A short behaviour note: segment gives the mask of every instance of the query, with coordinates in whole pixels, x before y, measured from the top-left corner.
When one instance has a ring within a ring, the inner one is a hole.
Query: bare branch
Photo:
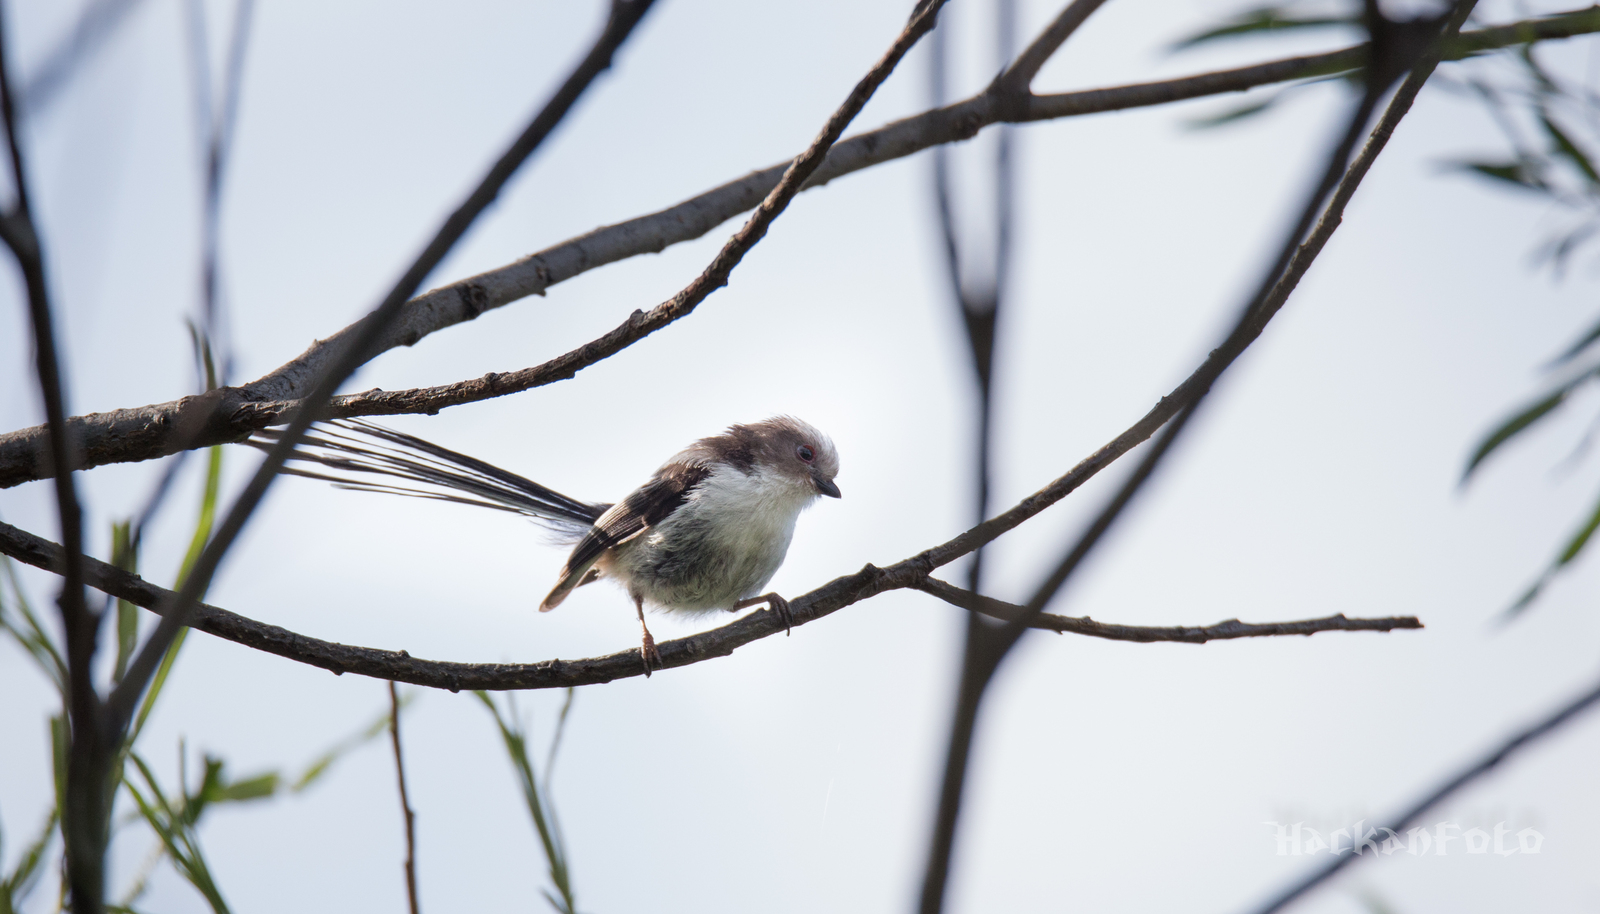
[[[1073,0],[1057,17],[994,82],[990,90],[1005,93],[1026,93],[1033,79],[1046,62],[1084,21],[1104,4],[1105,0]]]
[[[1030,598],[1025,611],[995,630],[979,625],[975,615],[969,628],[920,903],[921,914],[938,914],[942,911],[976,723],[987,688],[1003,660],[1069,577],[1077,570],[1155,471],[1215,383],[1261,332],[1262,325],[1281,307],[1322,244],[1308,255],[1308,232],[1325,225],[1329,236],[1342,217],[1343,206],[1439,61],[1442,34],[1455,34],[1477,0],[1458,0],[1445,18],[1394,22],[1383,17],[1374,0],[1366,0],[1372,59],[1365,73],[1365,91],[1316,186],[1259,287],[1241,311],[1234,329],[1186,384],[1196,382],[1177,405],[1177,413],[1122,486]],[[1407,71],[1410,77],[1397,93],[1356,163],[1349,158],[1384,94]]]
[[[1397,835],[1416,825],[1427,812],[1461,789],[1494,770],[1513,754],[1555,731],[1600,701],[1600,683],[1594,688],[1568,703],[1544,719],[1520,732],[1497,747],[1481,759],[1435,789],[1387,824],[1374,827],[1374,833],[1386,832]],[[1335,851],[1335,858],[1257,910],[1254,914],[1275,914],[1359,858],[1347,847]]]
[[[1203,644],[1209,641],[1256,637],[1289,636],[1307,636],[1324,631],[1371,631],[1386,632],[1402,629],[1423,629],[1423,624],[1414,616],[1351,619],[1341,614],[1316,619],[1269,623],[1243,623],[1235,618],[1208,626],[1138,626],[1098,622],[1086,616],[1081,618],[1041,614],[1027,621],[1028,627],[1063,633],[1070,633],[1111,640],[1143,643],[1164,642]],[[983,596],[930,577],[911,586],[961,608],[1005,621],[1027,619],[1027,607]]]
[[[6,10],[0,9],[0,114],[5,130],[15,204],[0,215],[0,236],[17,261],[26,289],[38,380],[47,418],[49,470],[55,481],[56,504],[65,550],[59,606],[66,638],[67,672],[66,701],[70,724],[66,782],[61,812],[67,875],[75,910],[81,914],[96,914],[103,910],[104,866],[109,801],[105,773],[110,753],[98,728],[104,709],[93,682],[93,663],[100,619],[89,610],[84,587],[83,514],[73,475],[77,460],[67,421],[65,384],[59,359],[43,253],[30,208],[27,175],[11,81],[4,22]]]
[[[403,816],[406,848],[404,867],[409,908],[409,914],[420,914],[415,861],[415,816],[409,800],[402,750],[399,720],[401,706],[396,685],[392,680],[387,684],[391,704],[390,727],[391,742],[396,765],[399,794]]]
[[[492,691],[563,688],[597,684],[643,675],[636,647],[599,657],[518,664],[433,661],[412,656],[407,650],[391,651],[322,641],[202,603],[190,618],[190,627],[219,638],[338,674],[349,673],[453,691],[479,689]],[[796,627],[821,618],[848,606],[890,590],[916,588],[947,598],[940,586],[958,594],[967,593],[938,581],[924,587],[927,575],[914,558],[883,569],[871,565],[789,601]],[[751,642],[786,631],[785,623],[769,610],[758,610],[717,629],[658,644],[665,668],[680,667],[723,656]],[[104,562],[85,557],[86,575],[91,587],[158,613],[174,598],[172,592]],[[65,562],[62,547],[0,521],[0,553],[59,575]],[[1060,618],[1060,630],[1109,638],[1093,629],[1103,624],[1049,616],[1039,627],[1052,628]],[[1325,630],[1368,630],[1373,623],[1395,621],[1391,628],[1417,628],[1402,617],[1397,620],[1349,620],[1345,628],[1332,623]],[[1104,626],[1105,630],[1123,629],[1148,632],[1221,630],[1230,622],[1204,629],[1175,629]],[[1278,624],[1288,626],[1322,623],[1328,620]],[[1280,634],[1310,634],[1306,631],[1284,631]],[[1212,634],[1212,640],[1230,635]]]
[[[142,0],[91,0],[82,11],[68,34],[57,47],[45,55],[44,60],[22,87],[17,99],[18,107],[25,116],[37,114],[48,107],[93,54],[103,47],[139,4]]]
[[[373,354],[418,342],[431,333],[466,321],[596,268],[698,238],[739,213],[756,206],[780,179],[788,164],[763,169],[661,211],[597,229],[497,269],[438,288],[412,299],[374,346]],[[838,142],[803,189],[941,144],[963,140],[996,123],[1040,121],[1159,105],[1359,68],[1366,55],[1364,46],[1159,82],[1029,97],[1025,111],[1008,113],[987,93]],[[353,330],[348,327],[256,382],[202,396],[72,418],[68,424],[81,446],[82,468],[161,457],[181,449],[243,440],[256,430],[281,423],[298,407],[316,367],[325,365]],[[585,363],[570,353],[542,365],[440,386],[397,391],[373,391],[334,398],[326,415],[331,418],[435,413],[445,408],[516,393],[571,377]],[[1470,53],[1538,40],[1560,39],[1600,31],[1600,12],[1590,8],[1463,34],[1444,57],[1458,60]],[[0,488],[49,477],[47,427],[36,426],[0,435]]]
[[[119,738],[155,668],[210,582],[222,558],[238,536],[305,429],[317,418],[317,411],[350,374],[373,355],[372,346],[412,294],[491,203],[512,176],[560,122],[595,78],[609,67],[614,54],[649,9],[654,0],[612,0],[611,11],[601,35],[579,65],[500,158],[459,208],[453,212],[377,308],[356,325],[356,333],[319,375],[302,409],[296,411],[290,424],[216,529],[215,533],[191,567],[171,605],[106,701],[105,727]]]

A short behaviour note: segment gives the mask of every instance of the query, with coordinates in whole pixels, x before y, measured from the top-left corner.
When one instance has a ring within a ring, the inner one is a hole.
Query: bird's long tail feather
[[[334,483],[341,488],[434,499],[524,514],[564,538],[577,539],[611,505],[586,503],[564,495],[514,473],[416,437],[361,420],[339,420],[316,424],[297,446],[289,460],[318,466],[313,470],[290,464],[283,472]],[[247,443],[264,450],[276,443],[280,433],[274,429],[259,431]],[[379,481],[384,476],[410,485]]]

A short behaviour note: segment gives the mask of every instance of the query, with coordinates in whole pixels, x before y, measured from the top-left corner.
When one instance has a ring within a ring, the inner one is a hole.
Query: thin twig
[[[390,728],[391,740],[396,766],[399,793],[404,820],[406,851],[404,867],[410,914],[419,914],[419,907],[415,859],[415,816],[409,800],[402,752],[399,719],[401,707],[396,684],[392,680],[388,682],[388,691],[391,703]]]
[[[1026,93],[1038,72],[1060,47],[1106,0],[1073,0],[1029,46],[1019,57],[996,78],[992,90],[1010,93]]]
[[[371,353],[412,345],[432,333],[544,290],[593,269],[703,236],[728,219],[757,205],[780,179],[788,163],[755,172],[666,209],[573,238],[501,268],[434,289],[410,301]],[[1343,50],[1151,83],[1027,97],[1025,111],[1012,112],[987,93],[838,142],[804,187],[820,187],[835,178],[942,144],[968,139],[992,124],[1032,122],[1166,104],[1359,68],[1366,57],[1365,44]],[[294,360],[255,382],[216,394],[75,417],[68,422],[80,444],[81,468],[161,457],[179,450],[242,440],[257,430],[282,423],[301,405],[309,380],[354,333],[352,326],[316,344]],[[376,391],[334,397],[325,414],[329,418],[435,413],[443,409],[515,393],[567,379],[589,363],[572,361],[570,354],[537,366],[439,386],[396,391]],[[1600,10],[1586,9],[1462,34],[1445,59],[1537,40],[1559,39],[1600,31]],[[49,476],[47,426],[37,426],[0,434],[0,489]],[[179,440],[173,430],[195,426],[199,434]]]
[[[1427,812],[1466,786],[1494,770],[1513,754],[1557,730],[1600,701],[1600,683],[1594,688],[1568,703],[1541,721],[1523,730],[1447,781],[1434,789],[1392,820],[1392,824],[1374,827],[1373,832],[1401,833],[1416,825]],[[1349,846],[1335,851],[1335,858],[1269,901],[1253,914],[1274,914],[1322,883],[1359,858]]]
[[[25,116],[34,116],[45,111],[76,74],[82,71],[88,60],[103,47],[121,25],[126,22],[141,0],[91,0],[83,8],[69,33],[54,49],[44,55],[43,61],[21,87],[17,101],[18,107]]]
[[[1208,626],[1139,626],[1100,622],[1087,617],[1069,617],[1045,613],[1028,620],[1029,628],[1082,635],[1109,640],[1143,643],[1163,642],[1201,644],[1217,640],[1298,635],[1305,636],[1327,631],[1371,631],[1384,632],[1425,628],[1418,618],[1409,616],[1352,619],[1340,614],[1315,619],[1265,623],[1244,623],[1235,618]],[[1004,621],[1018,620],[1028,616],[1027,607],[979,595],[930,576],[912,586],[958,607]]]
[[[226,551],[231,547],[302,434],[318,416],[318,410],[346,378],[371,357],[371,348],[405,303],[526,160],[558,124],[593,80],[610,65],[613,55],[648,10],[654,0],[615,0],[601,37],[570,76],[495,164],[462,205],[449,217],[381,303],[359,325],[361,329],[320,375],[305,403],[218,526],[185,579],[173,603],[128,668],[127,674],[106,700],[106,726],[112,733],[121,734],[157,665],[211,581]]]
[[[430,661],[406,652],[353,646],[316,639],[202,603],[190,623],[194,629],[238,644],[339,674],[348,673],[454,691],[479,689],[488,691],[563,688],[596,684],[642,675],[636,647],[601,657],[519,664]],[[789,602],[798,627],[878,594],[897,589],[921,589],[951,603],[1004,619],[1017,617],[1010,604],[987,600],[965,607],[966,591],[928,578],[911,559],[885,569],[869,565],[856,574],[837,579]],[[762,609],[721,627],[680,639],[657,643],[666,667],[680,667],[727,655],[746,644],[787,631],[784,621]],[[1257,635],[1232,633],[1232,621],[1204,628],[1120,626],[1046,614],[1034,624],[1038,628],[1119,640],[1197,642],[1196,632],[1208,632],[1207,640]],[[90,586],[157,613],[170,602],[173,593],[113,566],[88,557],[85,568]],[[63,560],[61,547],[0,521],[0,553],[36,567],[59,574]],[[1300,635],[1313,633],[1294,626],[1328,623],[1320,630],[1379,631],[1422,627],[1414,618],[1349,619],[1346,626],[1330,619],[1261,624],[1281,628],[1260,635]]]

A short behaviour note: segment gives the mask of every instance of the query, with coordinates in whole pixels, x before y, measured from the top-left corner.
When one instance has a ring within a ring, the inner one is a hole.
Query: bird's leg
[[[774,592],[740,601],[731,608],[735,611],[764,603],[769,605],[772,610],[785,625],[786,635],[790,635],[794,619],[787,600],[778,594]]]
[[[651,675],[652,665],[664,668],[654,640],[646,625],[641,598],[635,596],[636,609],[642,632],[641,656],[647,678]]]

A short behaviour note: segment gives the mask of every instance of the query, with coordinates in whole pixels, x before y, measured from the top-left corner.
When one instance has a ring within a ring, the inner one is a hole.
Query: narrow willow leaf
[[[137,644],[139,609],[126,600],[118,599],[116,605],[117,654],[113,671],[113,680],[118,683],[122,680]],[[131,573],[137,573],[137,561],[136,548],[132,542],[131,520],[112,524],[112,564],[119,569]]]
[[[1509,622],[1517,617],[1532,604],[1539,595],[1548,579],[1548,575],[1542,576],[1532,585],[1511,605],[1502,613],[1502,622]]]
[[[209,449],[207,471],[195,530],[192,535],[189,548],[181,567],[175,589],[180,589],[209,539],[214,522],[219,493],[222,464],[222,448],[217,446]],[[165,654],[143,699],[127,740],[127,745],[132,745],[152,711],[189,631],[186,627],[180,630]]]
[[[1597,502],[1590,516],[1569,541],[1552,567],[1552,571],[1568,564],[1581,553],[1595,532],[1600,526],[1600,503]]]
[[[1552,119],[1546,111],[1540,110],[1540,119],[1546,131],[1555,145],[1556,153],[1570,162],[1583,173],[1591,187],[1600,186],[1600,176],[1588,157]]]
[[[1348,17],[1301,17],[1290,14],[1282,7],[1266,7],[1244,13],[1222,25],[1185,38],[1170,46],[1171,51],[1185,50],[1201,44],[1221,39],[1246,36],[1268,32],[1322,28],[1338,26],[1359,27],[1359,20]]]
[[[390,713],[386,710],[363,729],[340,741],[312,762],[288,788],[292,792],[297,793],[305,790],[319,779],[343,756],[386,733],[389,725]],[[399,707],[402,714],[415,698],[413,694],[401,693]]]
[[[559,898],[546,891],[545,898],[561,914],[576,914],[575,899],[562,835],[544,785],[540,782],[528,756],[526,735],[517,721],[513,704],[509,717],[504,714],[486,691],[477,690],[473,693],[492,714],[523,791],[526,803],[546,856],[551,881],[559,894]]]
[[[1239,106],[1216,114],[1186,121],[1185,126],[1192,130],[1202,130],[1211,129],[1244,120],[1269,110],[1281,97],[1282,93],[1278,93],[1264,100]]]
[[[42,865],[46,852],[57,830],[58,817],[56,809],[52,808],[39,835],[23,852],[12,872],[0,883],[0,914],[16,914],[44,871]]]
[[[151,795],[148,799],[129,781],[124,785],[147,823],[159,838],[178,871],[206,900],[214,914],[229,914],[229,910],[209,870],[192,824],[185,821],[184,814],[169,801],[147,764],[135,753],[128,757],[133,761]]]
[[[1519,412],[1503,423],[1481,443],[1467,464],[1461,480],[1463,485],[1482,461],[1503,444],[1548,414],[1562,403],[1570,393],[1570,386],[1553,393]]]
[[[276,793],[280,784],[281,778],[278,772],[268,772],[250,778],[229,783],[219,783],[207,798],[209,802],[217,803],[230,802],[245,802],[270,797]]]
[[[68,675],[63,657],[33,611],[15,575],[15,570],[10,557],[0,557],[0,570],[4,571],[15,608],[21,618],[20,625],[11,619],[4,596],[4,592],[0,590],[0,627],[13,637],[35,661],[56,686],[58,692],[64,694]]]
[[[1589,543],[1597,529],[1600,529],[1600,501],[1597,501],[1588,518],[1572,536],[1554,561],[1540,576],[1503,614],[1504,621],[1509,621],[1517,617],[1533,603],[1553,576],[1562,568],[1578,557]]]
[[[1507,183],[1523,190],[1547,194],[1551,192],[1549,187],[1538,174],[1538,169],[1527,162],[1518,160],[1503,162],[1495,162],[1461,160],[1444,162],[1445,168],[1464,171],[1499,182]]]
[[[1554,359],[1548,367],[1554,368],[1569,362],[1584,352],[1597,341],[1600,341],[1600,323],[1597,323],[1565,351]]]

